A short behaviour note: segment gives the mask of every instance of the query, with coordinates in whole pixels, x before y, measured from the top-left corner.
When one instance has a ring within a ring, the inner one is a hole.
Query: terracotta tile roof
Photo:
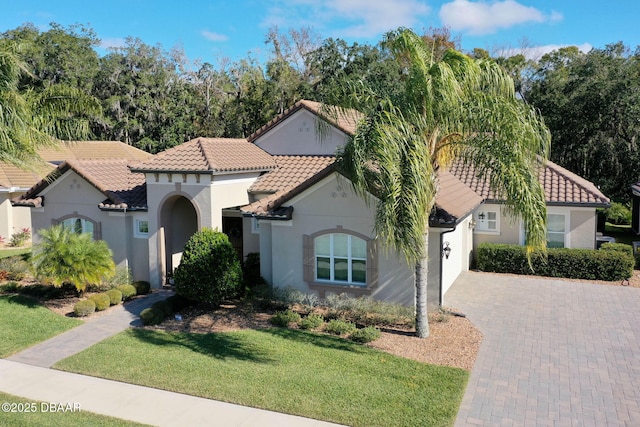
[[[116,158],[134,160],[146,160],[152,157],[151,154],[134,147],[118,141],[72,141],[68,142],[62,142],[56,147],[44,147],[38,150],[38,154],[46,161],[58,164],[65,160],[73,159],[77,160],[84,159],[109,159]]]
[[[301,109],[305,109],[319,117],[325,118],[328,122],[347,134],[352,135],[356,129],[358,120],[362,118],[362,114],[356,110],[348,109],[346,110],[331,106],[325,106],[321,103],[307,100],[301,100],[273,119],[249,136],[248,140],[252,142],[256,140],[259,136],[267,132],[281,122]]]
[[[144,172],[189,172],[208,173],[242,171],[266,171],[275,168],[275,163],[271,156],[260,148],[244,139],[222,138],[197,138],[157,154],[150,160],[139,164],[131,168],[135,171]]]
[[[609,200],[594,184],[550,161],[547,161],[544,168],[540,169],[539,179],[543,186],[545,193],[545,198],[548,205],[576,205],[602,207],[609,205]],[[475,172],[472,167],[465,167],[461,162],[451,166],[451,172],[466,185],[488,201],[502,201],[499,196],[489,188],[488,180],[481,180],[476,177]]]
[[[4,162],[0,162],[0,189],[9,189],[16,188],[24,190],[29,188],[43,176],[52,170],[54,166],[47,163],[43,164],[37,171],[29,171]]]
[[[335,156],[272,156],[277,166],[274,170],[261,176],[253,183],[249,189],[249,193],[273,193],[295,187],[325,168],[335,160]]]
[[[439,183],[439,187],[436,199],[437,214],[431,220],[431,225],[436,225],[453,221],[466,217],[469,213],[483,202],[483,197],[478,194],[462,182],[457,177],[447,170],[440,170],[438,174]]]
[[[291,219],[292,209],[281,205],[335,171],[333,164],[335,158],[331,156],[274,156],[279,168],[262,176],[250,187],[249,193],[273,193],[241,208],[243,214],[260,218],[285,219]],[[268,177],[272,174],[277,176]]]
[[[31,206],[43,206],[44,198],[39,194],[61,175],[71,169],[105,195],[106,199],[98,204],[101,210],[147,210],[145,175],[132,172],[129,167],[130,160],[124,159],[92,159],[90,160],[67,160],[62,163],[50,174],[44,179],[35,184],[23,197],[14,201],[14,205]]]

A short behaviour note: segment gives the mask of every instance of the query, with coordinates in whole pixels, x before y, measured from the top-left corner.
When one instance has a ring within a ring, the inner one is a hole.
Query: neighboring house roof
[[[430,220],[431,226],[444,225],[449,225],[465,217],[484,201],[483,197],[471,189],[448,170],[440,170],[438,174],[438,179],[439,189],[436,198],[436,211]]]
[[[149,172],[204,173],[218,173],[248,171],[267,171],[275,168],[276,164],[272,157],[262,149],[244,139],[224,138],[197,138],[157,154],[150,160],[131,167],[134,172]]]
[[[98,207],[102,210],[147,210],[145,175],[132,172],[129,167],[130,160],[124,159],[92,159],[90,160],[66,160],[45,178],[36,183],[22,198],[14,201],[13,205],[39,207],[44,205],[44,196],[38,195],[58,178],[68,170],[72,170],[92,185],[99,191],[105,195],[106,199],[99,203]]]
[[[548,160],[539,173],[539,179],[545,191],[545,200],[548,205],[577,205],[587,207],[603,207],[608,206],[610,201],[594,184],[570,171]],[[478,178],[473,168],[459,162],[451,166],[451,172],[466,185],[489,202],[501,202],[503,199],[490,189],[488,180],[482,180]]]
[[[41,166],[42,171],[38,173],[34,171],[26,170],[5,162],[0,162],[0,191],[23,191],[29,188],[43,176],[52,170],[54,166],[47,163]]]
[[[51,172],[54,168],[65,160],[96,159],[111,159],[116,158],[137,161],[149,159],[153,155],[118,141],[74,141],[66,142],[60,141],[57,146],[42,147],[38,149],[38,154],[46,163],[37,168],[33,171],[25,170],[4,162],[0,162],[0,191],[16,188],[23,191],[33,186],[44,176]]]
[[[332,106],[328,106],[318,102],[306,100],[300,100],[291,107],[273,119],[249,136],[248,140],[251,142],[255,141],[257,138],[270,130],[288,117],[301,110],[304,109],[323,119],[348,135],[352,135],[355,131],[359,120],[363,117],[361,113],[352,109],[344,109]]]

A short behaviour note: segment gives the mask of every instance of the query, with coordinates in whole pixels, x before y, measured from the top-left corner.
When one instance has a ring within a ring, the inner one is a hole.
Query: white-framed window
[[[251,217],[251,230],[253,234],[259,234],[260,232],[260,222],[257,218],[253,217],[252,219]]]
[[[135,218],[134,221],[134,237],[139,238],[147,238],[149,234],[149,223],[147,218]]]
[[[90,233],[94,238],[94,223],[86,219],[82,218],[68,218],[61,221],[62,227],[69,229],[78,234],[85,233]]]
[[[315,259],[315,279],[320,282],[337,282],[351,285],[366,286],[367,280],[367,242],[359,237],[353,235],[341,233],[332,233],[318,236],[314,239]]]
[[[476,231],[479,232],[494,233],[498,233],[500,229],[500,219],[498,210],[488,210],[484,209],[477,212],[475,216],[476,226]]]
[[[547,214],[547,248],[565,248],[566,224],[566,216],[563,214]]]

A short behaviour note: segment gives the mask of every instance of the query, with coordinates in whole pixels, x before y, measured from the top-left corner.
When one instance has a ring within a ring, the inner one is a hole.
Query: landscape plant
[[[115,268],[111,251],[104,240],[93,240],[90,233],[77,234],[62,225],[56,225],[39,232],[40,240],[34,247],[32,259],[36,275],[40,280],[58,287],[65,283],[70,283],[74,285],[79,294],[83,293],[87,285],[101,283],[104,278],[113,276]]]
[[[224,299],[236,296],[242,283],[242,269],[236,252],[225,234],[216,230],[205,228],[191,236],[185,246],[180,264],[174,274],[176,293],[190,300],[215,306],[220,304]]]

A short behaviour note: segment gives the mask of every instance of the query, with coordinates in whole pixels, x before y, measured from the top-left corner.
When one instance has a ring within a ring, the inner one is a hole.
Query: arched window
[[[341,282],[348,284],[365,286],[367,282],[366,278],[367,266],[367,248],[366,241],[358,237],[349,234],[337,233],[332,233],[316,237],[314,241],[315,249],[316,280],[320,281]]]
[[[378,262],[376,241],[365,235],[350,231],[339,226],[333,229],[324,230],[308,235],[303,235],[303,277],[310,289],[319,292],[320,297],[324,297],[327,292],[339,293],[346,292],[355,296],[371,295],[372,290],[378,286]]]
[[[90,233],[93,239],[100,239],[100,228],[99,224],[92,220],[78,215],[70,215],[53,221],[54,224],[60,224],[64,227],[71,230],[76,233]]]

